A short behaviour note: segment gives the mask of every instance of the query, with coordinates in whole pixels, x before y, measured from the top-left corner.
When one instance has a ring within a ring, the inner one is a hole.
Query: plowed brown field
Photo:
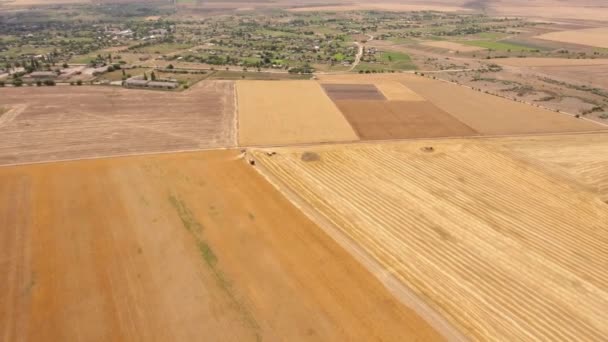
[[[0,122],[0,165],[142,153],[174,151],[216,147],[230,147],[236,145],[234,83],[225,81],[200,82],[188,91],[175,92],[136,90],[108,87],[83,87],[3,88],[0,98],[0,106],[11,106],[19,110],[10,119]]]
[[[605,271],[608,264],[608,211],[596,194],[565,178],[550,174],[512,157],[501,147],[479,140],[421,141],[386,144],[362,144],[272,149],[277,154],[269,155],[262,150],[253,153],[262,172],[328,230],[344,236],[358,248],[365,251],[368,258],[382,265],[386,271],[415,292],[423,301],[468,337],[480,340],[601,340],[608,335],[608,275]]]
[[[402,139],[409,138],[466,136],[475,135],[476,132],[432,104],[426,101],[354,101],[342,100],[335,103],[353,127],[361,139]]]
[[[386,99],[373,84],[323,84],[322,86],[329,97],[334,101],[339,100],[384,100]]]
[[[557,113],[540,108],[476,91],[466,87],[409,74],[378,74],[374,75],[320,75],[319,79],[323,82],[360,83],[360,82],[371,83],[391,81],[399,81],[425,99],[481,134],[488,135],[531,134],[538,133],[576,132],[586,131],[605,130],[607,127],[585,120],[580,120],[568,115]]]
[[[170,341],[331,340],[336,341],[359,340],[436,340],[440,337],[413,312],[397,302],[377,280],[261,177],[233,151],[206,152],[104,159],[0,168],[0,338],[4,341]]]

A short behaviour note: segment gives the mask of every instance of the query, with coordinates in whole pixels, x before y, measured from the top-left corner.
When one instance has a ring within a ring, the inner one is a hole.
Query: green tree
[[[156,76],[153,70],[151,73],[151,80],[154,81],[156,80]]]

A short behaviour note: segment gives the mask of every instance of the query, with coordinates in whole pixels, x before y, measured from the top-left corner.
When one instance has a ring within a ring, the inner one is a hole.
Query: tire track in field
[[[1,115],[0,116],[0,127],[4,126],[12,121],[17,117],[27,108],[27,104],[19,104],[21,105],[16,105],[14,106],[5,113]]]

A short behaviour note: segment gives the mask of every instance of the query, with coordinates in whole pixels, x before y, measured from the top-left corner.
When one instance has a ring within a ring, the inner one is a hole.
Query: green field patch
[[[44,47],[24,46],[19,47],[14,47],[9,49],[5,51],[0,52],[0,56],[3,56],[13,58],[18,57],[24,55],[43,55],[52,52],[54,48],[50,47]]]
[[[472,46],[476,46],[496,51],[529,51],[537,48],[534,48],[522,45],[499,41],[475,40],[471,41],[459,41],[459,43]]]
[[[493,32],[480,32],[482,33],[475,34],[475,36],[481,39],[493,40],[495,41],[503,38],[507,36],[507,35],[503,33]]]
[[[218,263],[219,260],[217,255],[213,250],[211,246],[205,239],[203,233],[203,227],[193,214],[187,205],[179,198],[170,194],[169,199],[170,204],[174,208],[184,227],[192,236],[195,241],[201,256],[208,268],[214,276],[218,285],[225,293],[239,311],[244,319],[250,327],[257,331],[259,326],[253,315],[248,309],[245,304],[241,301],[233,290],[231,282],[221,269]]]

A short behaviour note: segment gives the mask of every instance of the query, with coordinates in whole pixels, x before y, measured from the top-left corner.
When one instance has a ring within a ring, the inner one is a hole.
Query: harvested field
[[[600,28],[595,28],[576,30],[561,31],[548,33],[537,36],[535,38],[575,44],[585,45],[597,47],[608,48],[608,27],[604,27]]]
[[[510,66],[523,67],[559,67],[566,66],[570,67],[577,66],[604,66],[608,65],[608,59],[578,59],[556,58],[501,58],[495,60],[493,63]]]
[[[583,66],[557,66],[535,67],[534,70],[546,76],[546,77],[560,80],[570,84],[575,83],[586,85],[599,88],[608,89],[608,64],[603,65]]]
[[[0,285],[0,329],[4,341],[70,340],[76,337],[84,341],[190,341],[203,339],[212,341],[379,340],[439,340],[437,333],[412,311],[401,304],[367,271],[242,160],[236,151],[209,151],[205,152],[143,156],[18,166],[0,168],[0,271],[4,278]]]
[[[528,69],[523,71],[532,71],[539,76],[557,80],[572,84],[589,85],[595,87],[608,89],[608,59],[576,59],[554,58],[508,58],[504,59],[496,59],[496,64]]]
[[[473,52],[486,50],[486,48],[475,46],[466,45],[454,42],[442,41],[429,41],[421,43],[423,45],[433,47],[450,50],[454,51],[467,52]]]
[[[386,98],[378,90],[375,85],[371,84],[323,84],[322,86],[328,96],[334,101],[339,100],[385,100]]]
[[[357,3],[341,5],[338,4],[334,5],[319,6],[299,7],[289,9],[290,11],[297,12],[324,12],[361,11],[395,11],[399,12],[410,11],[440,11],[445,12],[466,11],[470,10],[462,7],[438,4],[439,5],[431,4],[403,4],[386,2],[388,3]]]
[[[297,143],[345,141],[358,140],[357,136],[346,120],[316,81],[284,81],[280,82],[264,81],[237,81],[239,128],[239,144],[244,146],[251,145],[271,145]]]
[[[584,186],[588,189],[597,193],[602,201],[608,203],[608,153],[608,134],[581,134],[581,135],[530,137],[523,138],[501,139],[497,140],[498,144],[512,150],[515,157],[522,158],[535,166],[545,168],[560,175],[571,178]]]
[[[272,149],[277,154],[267,155],[263,150],[253,152],[260,170],[328,231],[343,236],[343,245],[355,251],[362,249],[368,254],[356,254],[368,265],[380,264],[386,271],[374,270],[386,281],[393,276],[414,292],[433,311],[437,312],[466,336],[474,340],[602,340],[608,333],[608,276],[604,270],[608,261],[608,210],[595,194],[564,178],[552,175],[513,158],[501,148],[481,140],[423,140],[388,144],[362,144]],[[316,159],[303,158],[304,154],[315,154]]]
[[[552,112],[541,108],[483,93],[458,85],[409,74],[378,74],[374,75],[323,75],[319,76],[321,82],[360,83],[358,82],[373,83],[391,81],[398,81],[439,108],[479,133],[485,135],[498,135],[571,132],[605,130],[607,127],[589,121],[577,119],[568,115]]]
[[[571,116],[553,112],[526,104],[478,92],[468,88],[445,82],[440,82],[420,77],[412,76],[403,81],[407,86],[437,106],[450,114],[479,133],[488,135],[523,134],[590,131],[606,129],[606,127],[588,121],[577,119]]]
[[[376,87],[380,90],[387,99],[393,101],[424,101],[426,100],[410,89],[406,87],[401,83],[393,81],[375,82]]]
[[[477,134],[472,129],[430,103],[425,101],[375,101],[344,100],[335,102],[362,140],[372,140],[439,137],[458,136],[468,136]]]
[[[102,87],[85,87],[6,88],[1,91],[0,106],[12,105],[21,108],[20,113],[7,122],[0,123],[0,165],[142,153],[160,152],[219,147],[236,146],[234,95],[234,82],[201,82],[185,92],[171,92]]]
[[[485,9],[489,15],[504,16],[517,16],[543,18],[564,19],[578,19],[586,21],[594,20],[603,21],[608,20],[608,9],[604,0],[579,0],[570,2],[566,2],[561,0],[536,0],[532,1],[528,0],[492,0],[482,4],[486,7]]]

